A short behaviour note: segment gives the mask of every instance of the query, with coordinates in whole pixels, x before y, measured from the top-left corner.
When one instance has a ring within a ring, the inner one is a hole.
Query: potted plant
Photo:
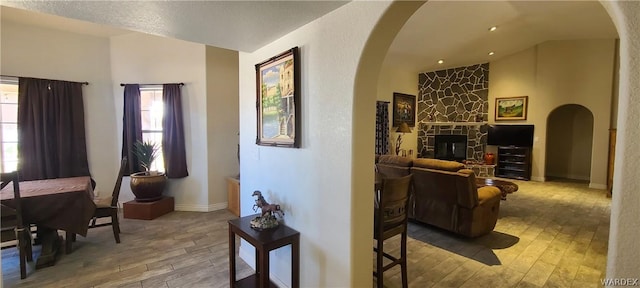
[[[166,183],[166,174],[156,171],[150,171],[151,165],[157,157],[160,152],[160,147],[156,143],[149,141],[137,141],[134,145],[133,152],[144,171],[131,174],[131,178],[130,185],[136,201],[141,202],[151,202],[161,199]]]

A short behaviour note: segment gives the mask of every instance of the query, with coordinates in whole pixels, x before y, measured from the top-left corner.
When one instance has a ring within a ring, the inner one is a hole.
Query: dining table
[[[66,253],[70,253],[72,240],[76,236],[73,234],[87,235],[89,222],[93,217],[96,207],[93,201],[94,194],[89,176],[23,181],[19,181],[23,218],[24,223],[30,225],[34,223],[37,227],[37,236],[42,246],[41,252],[36,261],[36,269],[54,265],[62,239],[58,234],[58,230],[66,231]],[[13,187],[9,185],[0,191],[0,200],[2,204],[12,207],[14,198]]]

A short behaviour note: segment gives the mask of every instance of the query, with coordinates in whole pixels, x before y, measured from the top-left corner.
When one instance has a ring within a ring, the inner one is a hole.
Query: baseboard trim
[[[229,203],[225,202],[221,202],[223,203],[218,203],[207,205],[185,204],[176,204],[175,207],[175,211],[201,212],[210,212],[220,210],[227,209]]]
[[[255,270],[255,253],[254,249],[250,249],[247,247],[249,246],[253,248],[249,243],[243,240],[241,243],[239,250],[239,257]],[[269,273],[270,279],[277,287],[284,287],[289,288],[289,286],[285,285],[281,280],[272,273],[271,272]],[[247,251],[247,250],[251,250],[252,251]],[[270,258],[273,259],[275,258]]]
[[[532,181],[540,182],[544,182],[546,181],[545,177],[533,176],[531,178]]]
[[[597,189],[601,190],[605,190],[607,189],[607,185],[605,184],[595,183],[591,182],[590,184],[589,182],[589,188]]]
[[[557,175],[555,174],[547,174],[546,176],[554,178],[569,179],[574,180],[587,181],[591,180],[589,176],[570,174]]]

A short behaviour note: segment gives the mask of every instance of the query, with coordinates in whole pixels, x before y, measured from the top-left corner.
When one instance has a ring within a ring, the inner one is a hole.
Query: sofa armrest
[[[501,192],[497,187],[491,186],[483,186],[485,187],[478,188],[478,199],[479,205],[483,205],[485,202],[489,201],[494,198],[496,198],[500,199],[501,197]]]

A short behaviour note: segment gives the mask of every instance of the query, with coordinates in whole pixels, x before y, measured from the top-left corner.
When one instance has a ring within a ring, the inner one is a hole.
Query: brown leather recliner
[[[473,171],[465,169],[455,171],[446,171],[447,167],[438,164],[439,160],[429,159],[416,159],[410,171],[413,175],[414,183],[414,219],[418,221],[433,225],[468,237],[477,237],[491,232],[495,227],[497,221],[501,197],[499,188],[488,186],[477,188]],[[448,170],[455,170],[454,165],[449,165]],[[460,168],[464,167],[460,164]]]
[[[432,225],[469,237],[477,237],[491,232],[495,227],[497,221],[501,196],[501,191],[497,187],[488,186],[477,188],[473,171],[465,169],[463,164],[451,161],[421,158],[413,160],[407,158],[386,155],[378,158],[377,168],[380,173],[396,177],[413,174],[413,194],[410,199],[409,217],[420,222]]]

